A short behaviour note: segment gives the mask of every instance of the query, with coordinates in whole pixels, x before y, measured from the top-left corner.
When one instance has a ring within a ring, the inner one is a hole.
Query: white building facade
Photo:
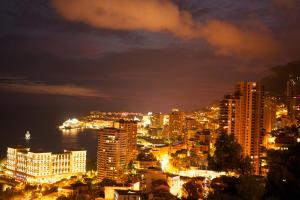
[[[7,157],[6,174],[11,177],[15,178],[16,180],[28,182],[33,183],[52,183],[71,176],[80,175],[84,174],[86,171],[86,150],[72,151],[68,151],[66,150],[62,153],[58,154],[54,154],[50,152],[31,152],[29,148],[7,148]]]

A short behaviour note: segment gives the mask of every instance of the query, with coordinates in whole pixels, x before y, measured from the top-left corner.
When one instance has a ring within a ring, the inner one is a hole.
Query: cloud
[[[17,93],[23,93],[34,94],[47,95],[64,96],[85,97],[110,98],[110,95],[102,93],[96,90],[88,88],[81,87],[70,85],[50,85],[42,83],[35,83],[26,81],[22,83],[0,83],[0,90]]]
[[[292,10],[296,8],[297,4],[296,0],[273,0],[274,3],[276,7],[277,7],[284,10]]]
[[[180,10],[176,4],[169,0],[146,0],[148,1],[135,0],[52,0],[54,6],[60,15],[62,15],[65,19],[76,22],[80,22],[88,24],[94,27],[116,30],[143,30],[155,32],[169,32],[180,38],[187,39],[201,39],[205,40],[214,47],[217,54],[247,57],[259,57],[274,56],[279,48],[269,32],[265,30],[254,30],[258,27],[254,27],[250,30],[225,21],[212,20],[205,23],[200,23],[194,20],[189,12]]]
[[[159,31],[167,31],[184,38],[191,38],[196,37],[194,30],[196,25],[192,19],[191,15],[185,11],[180,11],[178,7],[169,0],[149,0],[145,1],[137,0],[88,0],[90,1],[82,0],[53,0],[53,5],[62,16],[67,19],[73,21],[86,23],[92,26],[116,30],[144,30],[156,32]]]
[[[243,57],[256,57],[273,56],[278,54],[279,47],[277,43],[271,36],[267,29],[262,25],[253,25],[249,28],[243,27],[239,27],[233,24],[228,22],[215,20],[210,20],[202,27],[201,31],[203,38],[205,38],[208,43],[214,47],[215,47],[217,54],[224,55],[235,55]]]

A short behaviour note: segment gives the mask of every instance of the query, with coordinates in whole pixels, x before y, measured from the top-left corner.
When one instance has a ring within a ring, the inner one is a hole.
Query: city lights
[[[0,200],[186,200],[251,199],[255,200],[268,199],[300,199],[300,0],[240,1],[160,0],[50,0],[35,1],[5,0],[0,2],[1,17],[0,42],[0,123],[1,131],[0,154]]]
[[[7,153],[7,157],[6,174],[9,176],[21,181],[32,183],[52,183],[64,178],[73,176],[74,175],[84,174],[86,171],[86,150],[74,151],[66,151],[60,154],[53,154],[49,152],[36,152],[32,151],[28,148],[21,149],[19,148],[8,148]]]

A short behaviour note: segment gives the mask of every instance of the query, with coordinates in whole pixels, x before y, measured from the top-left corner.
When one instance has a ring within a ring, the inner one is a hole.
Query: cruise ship
[[[78,129],[83,128],[83,125],[84,123],[75,118],[71,119],[69,119],[64,122],[61,126],[58,127],[61,129]]]

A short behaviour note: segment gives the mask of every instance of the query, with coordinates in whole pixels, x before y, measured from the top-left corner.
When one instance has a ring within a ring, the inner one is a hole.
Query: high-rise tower
[[[137,155],[137,146],[136,148],[137,140],[137,122],[133,120],[122,120],[121,118],[121,120],[114,122],[114,128],[120,129],[120,131],[125,132],[127,136],[127,147],[126,162],[128,163],[131,161],[135,160]]]
[[[262,140],[264,132],[263,128],[264,124],[264,91],[263,87],[259,84],[255,82],[241,82],[236,85],[235,94],[239,100],[237,101],[236,114],[235,130],[234,134],[238,142],[242,147],[243,156],[248,156],[252,159],[253,169],[255,174],[260,174],[260,152]]]
[[[254,173],[259,175],[260,171],[260,152],[262,140],[264,133],[264,91],[263,87],[259,84],[255,82],[241,82],[236,85],[234,95],[229,96],[225,96],[224,100],[220,101],[220,119],[219,117],[220,128],[223,128],[229,134],[234,134],[235,138],[242,148],[242,155],[250,157],[252,161]]]
[[[183,113],[181,112],[177,109],[172,109],[172,111],[170,115],[169,116],[169,136],[171,140],[177,140],[180,136],[182,140],[184,137],[184,133],[183,126],[184,128],[183,117]]]
[[[290,77],[288,81],[287,82],[287,101],[288,115],[294,119],[300,119],[300,76],[294,76],[290,75]]]
[[[115,180],[119,180],[127,163],[127,143],[128,145],[127,137],[127,133],[119,129],[111,128],[106,128],[101,130],[100,131],[98,137],[97,163],[97,167],[98,177],[101,180],[105,178]]]
[[[276,99],[273,97],[267,96],[266,98],[265,96],[264,111],[264,128],[267,134],[268,133],[269,133],[275,128],[276,124]]]
[[[234,134],[235,130],[236,117],[236,113],[238,105],[239,99],[232,95],[226,95],[222,101],[220,103],[219,123],[221,129],[225,130],[228,134]]]

